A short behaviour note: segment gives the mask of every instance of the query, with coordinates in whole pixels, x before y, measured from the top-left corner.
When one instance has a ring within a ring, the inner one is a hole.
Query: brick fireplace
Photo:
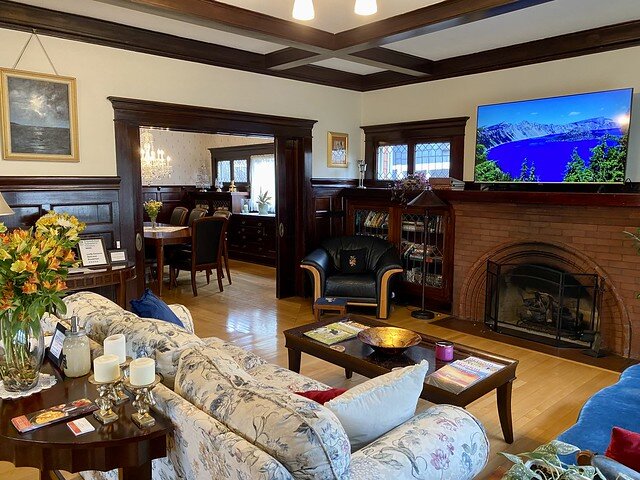
[[[640,358],[640,300],[635,298],[640,289],[640,260],[631,241],[623,234],[623,230],[634,231],[640,224],[640,208],[624,202],[624,197],[637,197],[633,195],[616,195],[622,199],[614,202],[610,195],[584,194],[535,194],[531,195],[508,192],[447,192],[447,199],[453,206],[455,214],[455,256],[453,312],[458,317],[475,321],[484,321],[487,261],[502,262],[525,261],[544,264],[572,272],[596,273],[603,281],[603,288],[600,312],[600,328],[604,347],[611,352],[631,358]]]

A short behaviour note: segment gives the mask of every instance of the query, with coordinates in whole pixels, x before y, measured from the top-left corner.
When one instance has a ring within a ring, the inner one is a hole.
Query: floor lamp
[[[420,310],[411,311],[411,316],[415,318],[427,320],[435,317],[434,313],[425,309],[425,295],[426,273],[426,258],[427,244],[430,215],[430,209],[438,207],[444,207],[446,204],[431,190],[425,190],[416,197],[406,206],[420,208],[424,210],[423,224],[422,251],[423,249],[421,284],[422,282],[421,306]]]
[[[8,215],[12,215],[15,213],[14,212],[10,207],[5,200],[2,195],[2,193],[0,193],[0,216]]]

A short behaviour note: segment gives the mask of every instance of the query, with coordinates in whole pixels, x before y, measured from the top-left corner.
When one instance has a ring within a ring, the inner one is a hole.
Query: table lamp
[[[419,195],[406,205],[410,207],[416,207],[424,210],[423,223],[423,230],[422,249],[423,253],[421,282],[422,286],[421,301],[421,309],[411,312],[412,317],[420,319],[432,319],[436,316],[430,311],[425,309],[425,297],[426,271],[426,254],[429,232],[428,234],[429,225],[431,217],[430,213],[430,209],[437,207],[442,207],[446,204],[431,190],[425,190]]]
[[[12,215],[15,213],[14,212],[10,207],[5,200],[2,195],[2,193],[0,193],[0,216],[7,215]]]

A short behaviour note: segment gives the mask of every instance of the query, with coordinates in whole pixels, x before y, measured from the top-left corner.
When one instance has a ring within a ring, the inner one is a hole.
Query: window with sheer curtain
[[[266,154],[262,155],[252,155],[249,162],[251,174],[251,186],[250,207],[251,211],[258,211],[257,199],[261,192],[268,192],[268,196],[272,198],[269,202],[269,213],[275,213],[275,191],[276,187],[275,174],[275,156],[272,154]]]

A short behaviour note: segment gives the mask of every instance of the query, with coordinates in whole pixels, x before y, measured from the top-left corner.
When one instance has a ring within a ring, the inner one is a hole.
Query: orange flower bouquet
[[[35,226],[27,230],[19,229],[8,232],[4,224],[0,223],[0,337],[2,341],[4,356],[0,351],[0,372],[6,389],[15,391],[31,389],[36,384],[44,350],[40,321],[45,312],[66,313],[66,306],[62,300],[66,286],[65,281],[69,268],[76,265],[75,248],[79,240],[79,234],[85,229],[85,225],[72,216],[51,211],[39,219]]]

